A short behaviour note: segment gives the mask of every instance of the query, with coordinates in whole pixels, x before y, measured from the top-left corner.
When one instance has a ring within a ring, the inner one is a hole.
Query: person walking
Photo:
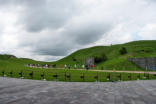
[[[64,66],[65,70],[67,67],[66,63]]]
[[[77,67],[79,70],[80,66],[79,63]]]
[[[76,63],[74,66],[75,70],[77,67]]]
[[[84,63],[82,66],[82,69],[86,68],[85,67]]]

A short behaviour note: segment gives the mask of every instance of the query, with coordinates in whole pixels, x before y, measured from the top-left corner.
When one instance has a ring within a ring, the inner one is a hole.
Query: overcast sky
[[[30,58],[43,61],[50,61],[57,60],[63,57],[68,55],[72,52],[79,49],[92,46],[99,45],[107,45],[114,44],[123,43],[135,40],[156,40],[156,0],[0,0],[0,54],[12,54],[18,57]]]

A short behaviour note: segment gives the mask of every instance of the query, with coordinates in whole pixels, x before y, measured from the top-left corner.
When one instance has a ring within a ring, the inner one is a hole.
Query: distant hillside
[[[113,70],[111,69],[124,70],[134,70],[135,67],[137,71],[138,70],[143,70],[130,62],[126,60],[128,59],[126,58],[143,57],[156,57],[156,40],[144,40],[142,41],[135,41],[123,44],[119,44],[110,46],[97,46],[84,49],[79,50],[66,57],[62,59],[57,61],[56,63],[59,64],[72,64],[70,65],[77,64],[83,64],[85,59],[85,58],[90,57],[94,57],[102,55],[103,53],[107,56],[107,60],[103,62],[97,63],[95,66],[99,69],[108,69]],[[125,47],[127,51],[127,53],[122,55],[120,54],[120,50],[124,47]]]
[[[17,57],[13,55],[4,54],[2,55],[1,53],[0,58],[0,69],[3,69],[10,68],[10,70],[19,69],[24,69],[25,68],[24,65],[27,64],[51,64],[47,62],[36,61],[31,59],[25,58],[17,58]]]

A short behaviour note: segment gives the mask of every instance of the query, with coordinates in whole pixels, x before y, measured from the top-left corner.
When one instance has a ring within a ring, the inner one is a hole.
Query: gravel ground
[[[156,104],[156,80],[142,81],[117,82],[107,82],[103,83],[99,82],[90,83],[68,82],[56,82],[44,81],[32,80],[20,79],[0,77],[0,104]]]

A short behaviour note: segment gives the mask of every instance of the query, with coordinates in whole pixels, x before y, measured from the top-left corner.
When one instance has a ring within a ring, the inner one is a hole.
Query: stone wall
[[[128,61],[132,62],[142,68],[144,69],[148,68],[146,69],[156,70],[156,57],[152,57],[154,58],[128,58]]]

